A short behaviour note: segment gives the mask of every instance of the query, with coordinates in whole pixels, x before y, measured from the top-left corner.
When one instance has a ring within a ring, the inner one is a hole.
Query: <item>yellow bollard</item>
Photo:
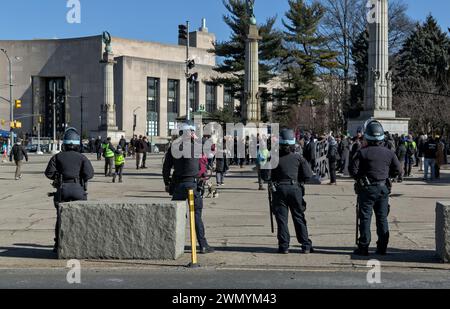
[[[196,244],[197,242],[195,228],[195,211],[194,196],[194,192],[193,190],[189,190],[188,197],[189,206],[190,220],[190,233],[191,243],[192,261],[189,265],[189,267],[194,268],[199,267],[197,259],[197,249]]]

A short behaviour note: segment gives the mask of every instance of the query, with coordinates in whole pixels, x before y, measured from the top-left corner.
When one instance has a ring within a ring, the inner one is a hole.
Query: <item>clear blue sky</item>
[[[0,21],[0,39],[64,38],[96,35],[107,29],[114,36],[167,43],[177,43],[177,25],[189,19],[195,28],[199,28],[202,16],[207,18],[207,25],[211,32],[215,32],[219,40],[227,39],[230,31],[222,21],[222,16],[225,11],[221,0],[80,0],[82,8],[81,24],[67,24],[66,17],[68,10],[66,6],[68,0],[1,0]],[[413,19],[422,20],[431,12],[445,30],[450,26],[450,0],[404,0],[409,6],[409,14]],[[278,15],[279,19],[283,16],[287,6],[287,0],[257,0],[255,9],[258,20],[263,20],[269,16]]]

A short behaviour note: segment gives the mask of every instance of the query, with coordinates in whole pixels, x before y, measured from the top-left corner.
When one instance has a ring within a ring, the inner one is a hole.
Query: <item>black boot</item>
[[[354,254],[360,256],[369,256],[369,254],[368,247],[364,247],[360,246],[355,250],[354,249]]]
[[[206,254],[213,253],[216,251],[213,248],[208,245],[204,247],[200,247],[200,253],[202,254]]]
[[[376,254],[379,255],[383,255],[381,256],[387,255],[387,244],[381,243],[377,243],[377,247]]]
[[[289,254],[289,249],[285,248],[279,247],[278,252],[280,254]]]

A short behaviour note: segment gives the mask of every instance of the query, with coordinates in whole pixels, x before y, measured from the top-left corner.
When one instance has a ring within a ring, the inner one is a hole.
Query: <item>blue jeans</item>
[[[220,172],[216,172],[216,181],[218,185],[221,184],[225,183],[224,182],[224,173]]]
[[[435,159],[429,159],[425,158],[424,178],[424,179],[428,179],[428,173],[430,167],[431,169],[431,178],[432,180],[435,179]]]

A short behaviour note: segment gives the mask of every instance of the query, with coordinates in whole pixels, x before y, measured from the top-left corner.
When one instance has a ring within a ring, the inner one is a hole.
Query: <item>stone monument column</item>
[[[259,99],[259,45],[258,41],[261,40],[257,26],[253,10],[254,4],[254,0],[252,1],[247,1],[248,14],[250,17],[246,43],[245,72],[244,103],[243,103],[242,115],[244,123],[251,122],[261,122],[261,111]]]
[[[396,113],[393,109],[392,102],[392,73],[389,69],[389,35],[388,0],[373,0],[373,6],[369,11],[374,15],[369,17],[368,25],[369,35],[369,45],[367,71],[364,99],[364,111],[362,111],[360,117],[356,119],[349,119],[348,124],[348,133],[355,135],[358,129],[362,127],[367,120],[373,118],[379,121],[383,126],[385,130],[393,134],[408,134],[409,119],[401,118],[396,118]]]
[[[101,107],[101,118],[102,120],[99,129],[99,134],[104,138],[111,137],[113,143],[118,143],[124,132],[118,130],[116,119],[116,107],[114,101],[114,66],[116,63],[111,45],[111,35],[107,32],[103,32],[103,41],[106,45],[102,60],[100,62],[103,66],[104,92],[104,98]]]
[[[383,116],[395,117],[395,111],[392,110],[392,97],[391,74],[389,70],[389,53],[388,46],[389,42],[388,23],[388,0],[378,0],[378,4],[374,6],[375,18],[375,22],[369,23],[369,57],[367,81],[365,91],[365,111],[371,112],[374,111],[388,111]]]

